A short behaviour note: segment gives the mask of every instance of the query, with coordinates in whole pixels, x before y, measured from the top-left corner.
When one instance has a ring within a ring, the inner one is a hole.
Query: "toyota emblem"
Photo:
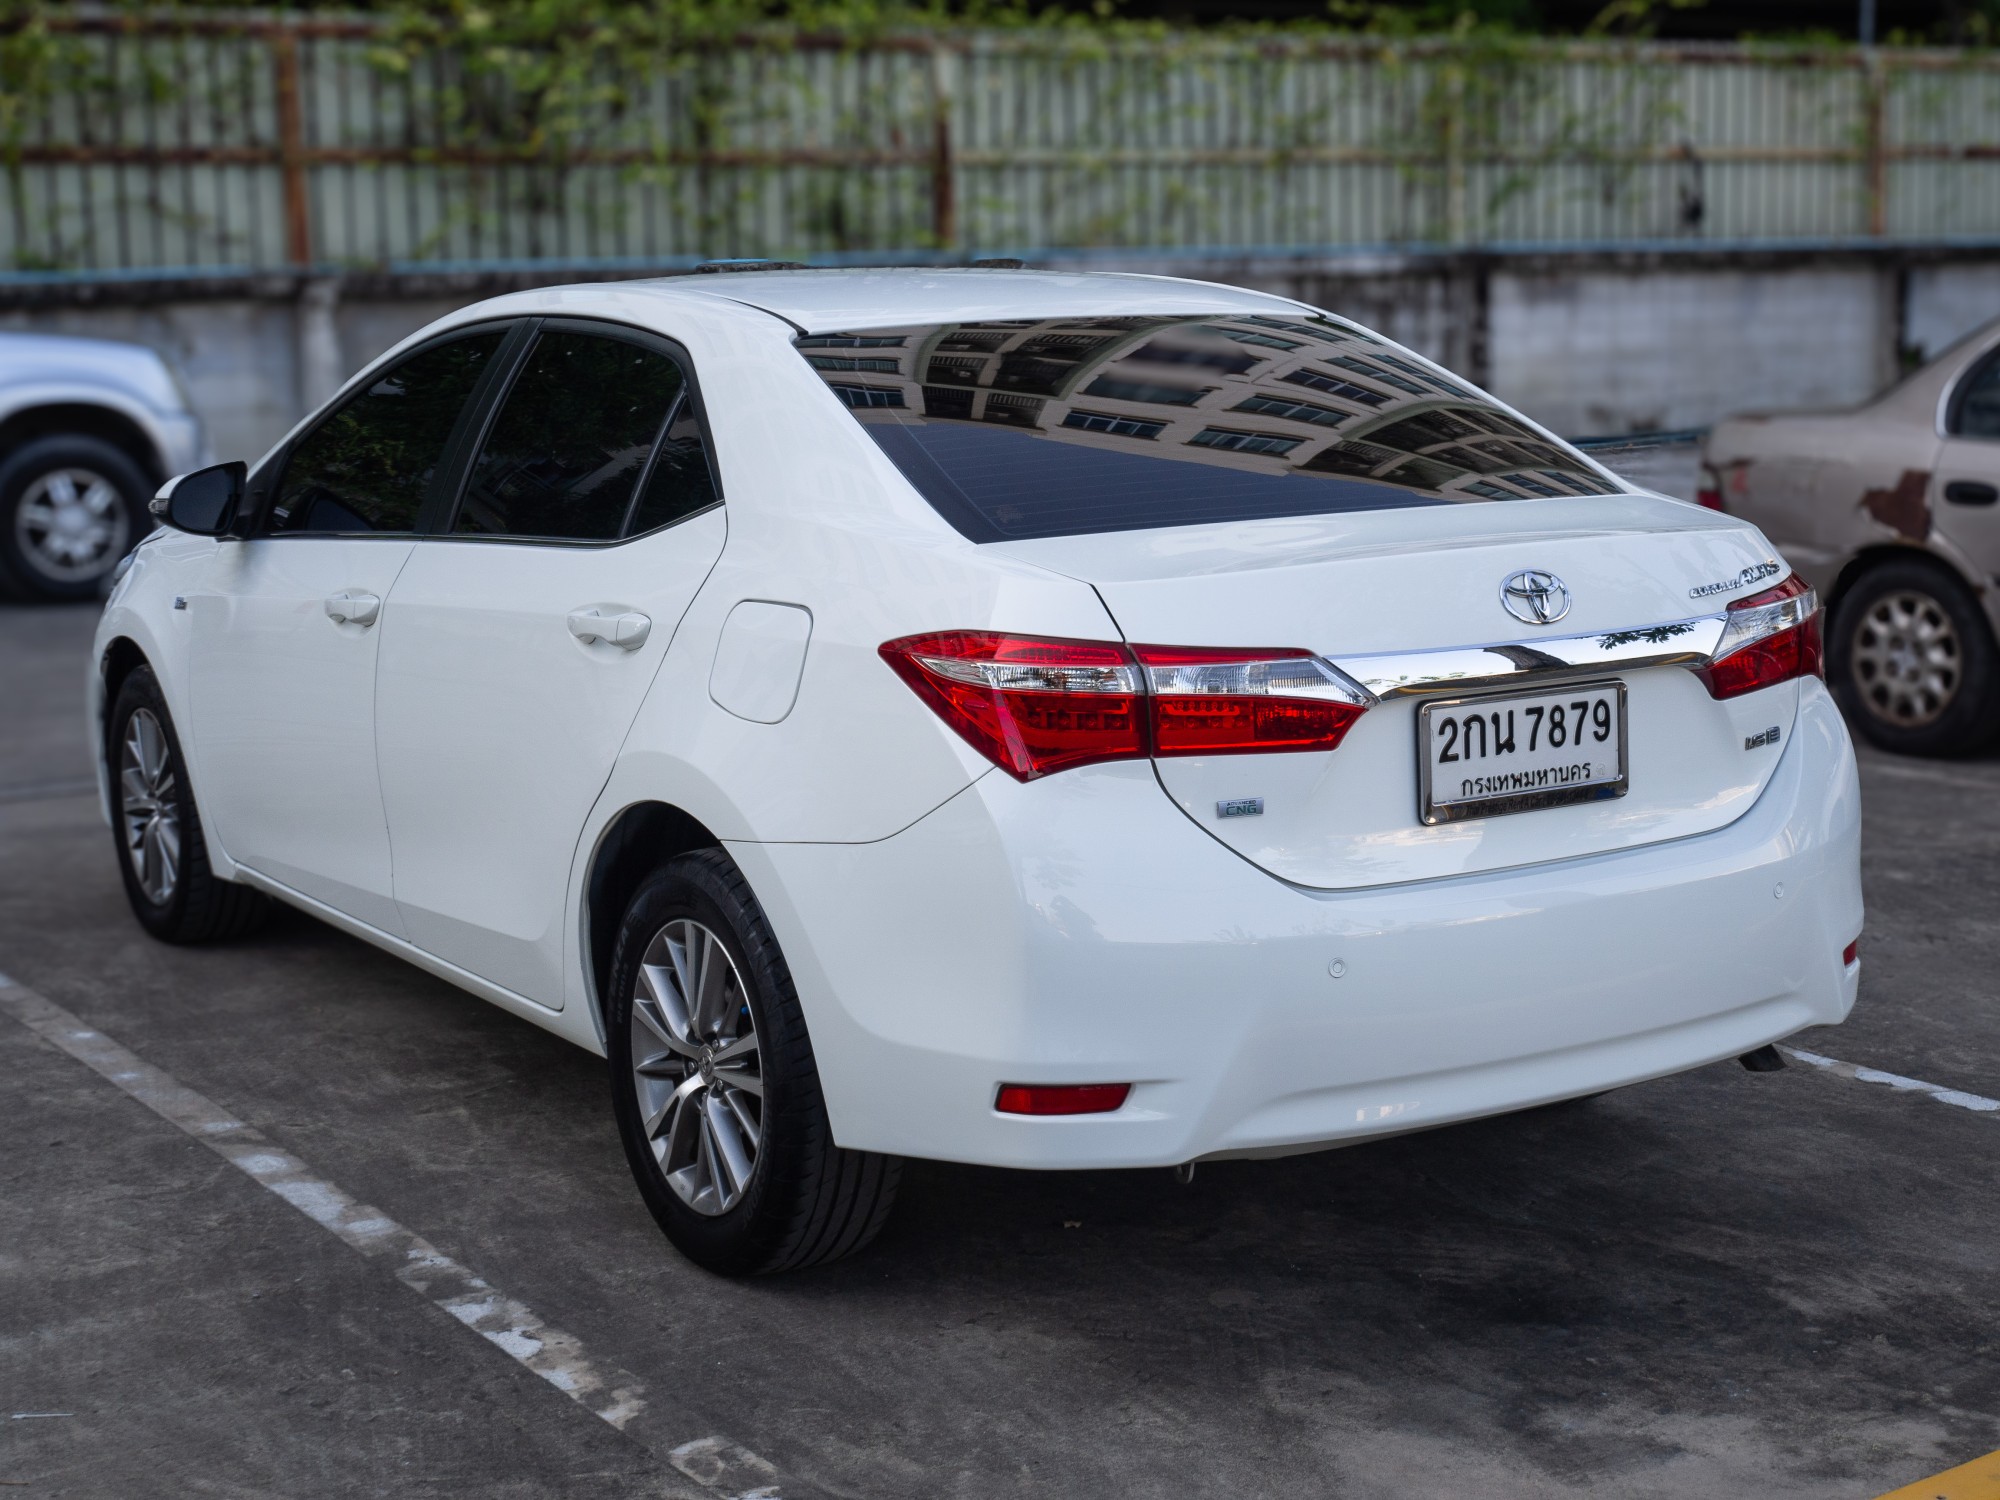
[[[1530,569],[1513,573],[1503,583],[1500,591],[1502,604],[1509,614],[1526,624],[1547,625],[1565,618],[1571,607],[1571,597],[1564,583],[1552,573]]]

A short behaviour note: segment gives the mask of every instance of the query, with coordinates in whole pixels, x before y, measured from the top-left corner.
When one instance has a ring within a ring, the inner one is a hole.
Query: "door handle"
[[[360,591],[342,591],[329,597],[325,602],[325,610],[328,617],[336,623],[351,623],[365,627],[373,624],[378,617],[382,601],[378,595]]]
[[[1991,506],[2000,500],[2000,489],[1989,483],[1965,480],[1955,480],[1947,483],[1944,488],[1944,498],[1950,503],[1967,506]]]
[[[636,650],[646,642],[652,622],[647,615],[635,611],[608,615],[593,607],[571,612],[566,619],[570,633],[586,644],[604,641],[629,651]]]

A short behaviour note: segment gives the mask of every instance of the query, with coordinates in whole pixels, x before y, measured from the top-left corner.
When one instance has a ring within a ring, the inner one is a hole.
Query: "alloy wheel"
[[[756,1030],[739,970],[721,939],[698,921],[679,919],[667,923],[649,942],[634,982],[630,1020],[633,1078],[647,1141],[667,1181],[686,1205],[707,1216],[723,1215],[740,1202],[755,1173],[761,1139],[764,1085]]]
[[[181,830],[174,775],[164,729],[150,709],[138,708],[127,721],[119,766],[119,801],[126,850],[131,869],[147,899],[158,907],[170,902],[180,882]]]
[[[1851,672],[1856,693],[1870,712],[1881,721],[1905,728],[1918,728],[1938,720],[1957,695],[1964,670],[1962,646],[1951,617],[1939,600],[1912,590],[1898,590],[1875,600],[1855,625],[1851,640]]]
[[[108,478],[88,468],[64,466],[39,475],[25,490],[15,512],[16,541],[22,553],[47,579],[74,584],[99,575],[126,550],[131,528],[120,492]]]

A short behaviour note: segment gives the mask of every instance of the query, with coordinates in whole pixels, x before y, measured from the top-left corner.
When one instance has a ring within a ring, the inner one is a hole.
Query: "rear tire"
[[[127,676],[120,687],[107,722],[106,756],[113,828],[121,874],[129,903],[142,926],[156,938],[179,945],[238,938],[262,924],[270,912],[269,898],[254,889],[217,878],[211,870],[184,759],[164,697],[150,667],[138,667]]]
[[[1828,678],[1851,724],[1868,740],[1886,750],[1918,756],[1959,756],[1985,747],[2000,729],[2000,652],[1980,605],[1958,578],[1936,563],[1912,558],[1887,561],[1869,570],[1844,594],[1832,619],[1828,658]]]
[[[0,461],[0,583],[22,598],[45,600],[73,600],[97,597],[109,573],[151,527],[148,501],[152,486],[134,458],[109,442],[82,434],[60,434],[34,439]]]
[[[684,1255],[713,1272],[738,1276],[789,1271],[841,1258],[867,1245],[885,1224],[901,1180],[901,1159],[839,1148],[833,1140],[804,1018],[778,942],[742,874],[722,851],[710,849],[676,857],[643,883],[628,906],[614,950],[606,1012],[610,1081],[621,1138],[641,1195],[665,1234]]]

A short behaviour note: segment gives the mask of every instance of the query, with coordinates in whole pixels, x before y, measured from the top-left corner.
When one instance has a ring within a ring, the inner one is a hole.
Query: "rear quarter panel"
[[[1716,425],[1704,446],[1705,461],[1716,472],[1727,509],[1758,524],[1793,565],[1827,596],[1849,563],[1869,549],[1919,547],[1938,556],[1961,573],[1977,574],[1950,537],[1939,531],[1932,495],[1943,440],[1940,434],[1940,406],[1958,376],[1994,346],[1992,336],[1973,337],[1864,406],[1842,411],[1740,416]]]
[[[725,839],[863,841],[889,836],[969,784],[990,765],[944,725],[877,655],[881,643],[919,631],[991,628],[1102,639],[1116,633],[1090,586],[974,546],[950,530],[873,443],[791,344],[792,331],[774,318],[707,324],[691,314],[676,327],[695,360],[721,474],[729,527],[723,553],[686,615],[628,738],[613,785],[680,784],[695,801],[679,803]],[[719,705],[709,691],[719,636],[732,610],[748,600],[795,606],[811,615],[811,629],[795,701],[779,722],[740,718]]]
[[[1831,587],[1845,561],[1867,546],[1900,542],[1921,544],[1927,530],[1924,494],[1938,446],[1934,430],[1899,413],[1870,407],[1855,412],[1736,418],[1717,426],[1707,445],[1708,462],[1718,475],[1726,509],[1757,524],[1795,567],[1822,591]]]

